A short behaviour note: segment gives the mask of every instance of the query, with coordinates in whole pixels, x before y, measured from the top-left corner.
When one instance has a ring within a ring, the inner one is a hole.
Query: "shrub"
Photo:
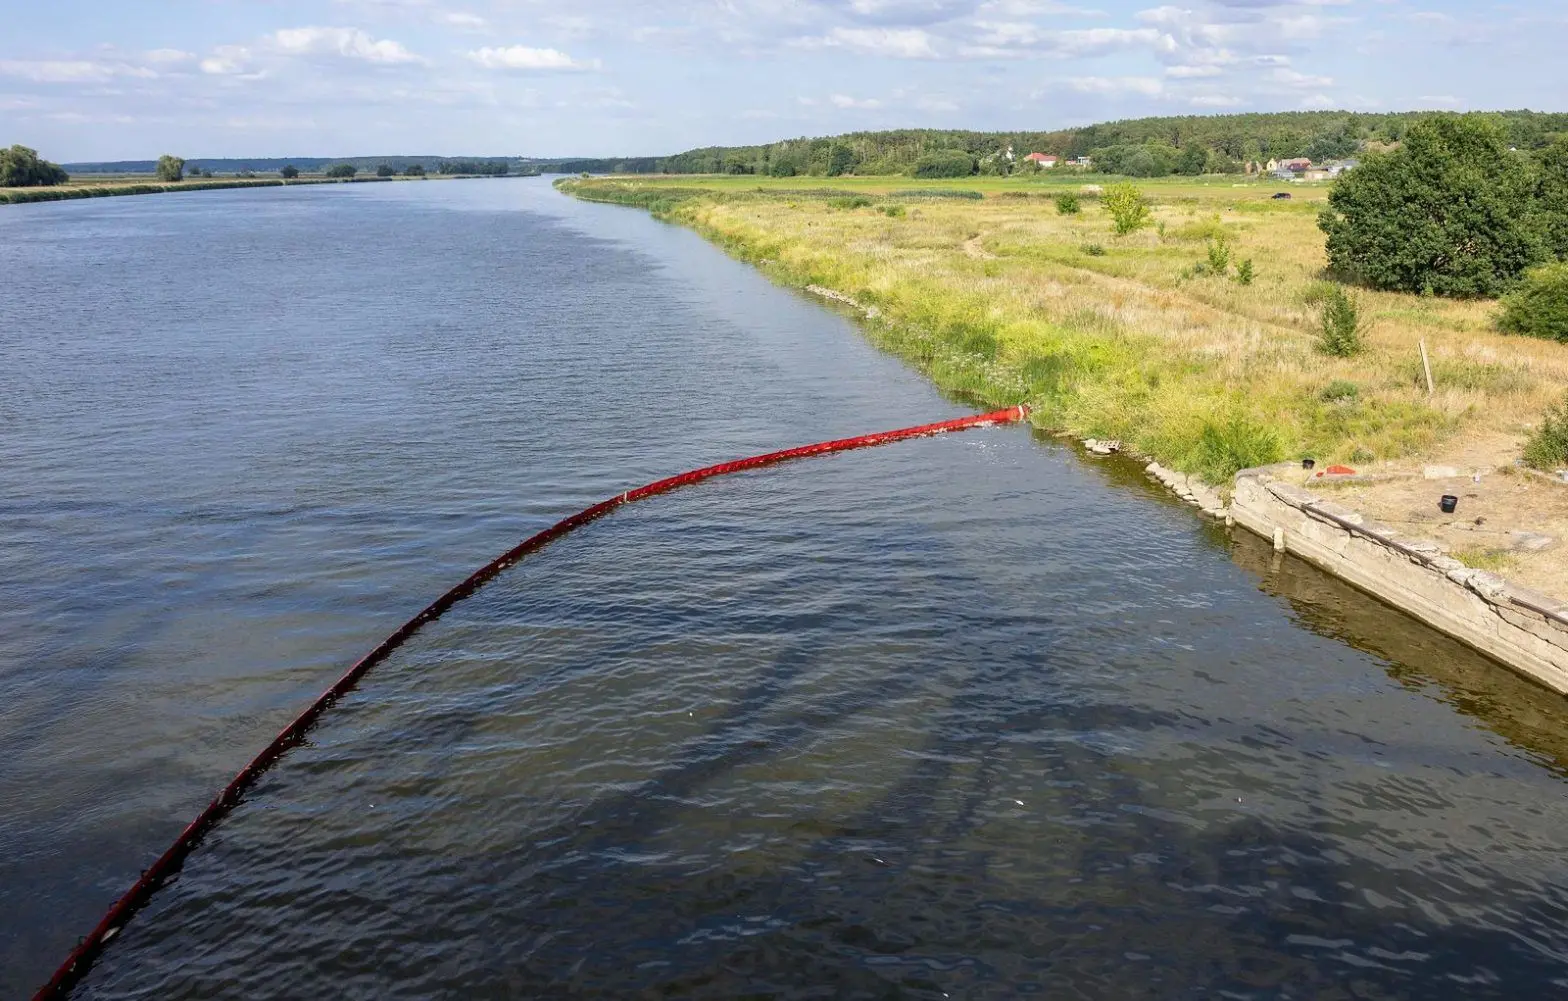
[[[919,178],[943,178],[968,177],[976,173],[978,163],[972,155],[961,151],[946,151],[922,156],[916,161],[913,176]]]
[[[409,177],[422,177],[426,176],[426,170],[422,164],[415,163],[406,167],[403,172],[404,176]],[[583,176],[588,177],[585,173]]]
[[[1498,325],[1504,331],[1568,343],[1568,263],[1559,262],[1535,268],[1527,272],[1524,279],[1516,289],[1503,298]]]
[[[1080,212],[1081,206],[1079,197],[1075,194],[1069,192],[1065,192],[1056,195],[1054,200],[1056,209],[1060,215],[1074,215]]]
[[[357,168],[350,164],[338,164],[328,168],[325,172],[325,176],[332,178],[353,178],[357,172]]]
[[[1337,357],[1351,357],[1362,349],[1361,337],[1362,326],[1357,301],[1340,286],[1334,286],[1333,290],[1326,295],[1321,308],[1319,346],[1324,353]]]
[[[283,179],[294,179],[298,177],[300,172],[297,167],[290,164],[281,168],[280,175]]]
[[[1205,422],[1199,439],[1196,471],[1208,482],[1217,484],[1230,480],[1239,470],[1266,465],[1280,460],[1283,450],[1278,437],[1273,431],[1237,415],[1232,415],[1225,423]]]
[[[1319,394],[1319,398],[1325,403],[1347,403],[1356,401],[1359,397],[1359,388],[1356,383],[1341,379],[1337,379],[1330,382]]]
[[[1222,276],[1226,275],[1229,269],[1231,254],[1228,244],[1222,240],[1211,240],[1207,246],[1207,262],[1208,270],[1215,275]]]
[[[1503,131],[1480,116],[1431,117],[1412,126],[1397,151],[1372,155],[1335,184],[1319,217],[1331,269],[1379,289],[1420,292],[1429,287],[1435,295],[1463,297],[1491,296],[1502,292],[1544,253],[1532,209],[1533,179],[1528,160],[1509,151]]]
[[[1096,243],[1086,243],[1080,246],[1081,252],[1089,256],[1098,257],[1105,256],[1106,251],[1103,245]]]
[[[880,207],[880,211],[887,216],[893,218],[901,218],[905,216],[906,212],[905,207],[899,204],[889,204]]]
[[[170,183],[183,180],[185,162],[182,158],[166,154],[160,157],[156,164],[155,173],[159,181]]]
[[[1150,220],[1149,206],[1141,190],[1131,183],[1125,182],[1108,186],[1100,198],[1112,218],[1114,232],[1119,235],[1129,234],[1147,225]]]
[[[1568,396],[1563,401],[1547,409],[1539,426],[1531,433],[1524,448],[1523,457],[1526,464],[1536,469],[1547,470],[1568,466]]]
[[[0,187],[27,187],[59,185],[69,180],[69,175],[58,165],[39,158],[35,150],[21,145],[14,145],[7,149],[0,149]]]
[[[389,164],[380,164],[376,169],[376,176],[384,178],[392,177],[396,174],[396,170]]]
[[[1249,258],[1238,263],[1236,271],[1236,280],[1240,285],[1247,286],[1251,285],[1255,278],[1255,271],[1253,261]]]
[[[870,198],[862,195],[853,195],[855,196],[829,198],[827,203],[829,207],[837,209],[856,209],[870,206],[872,202]]]

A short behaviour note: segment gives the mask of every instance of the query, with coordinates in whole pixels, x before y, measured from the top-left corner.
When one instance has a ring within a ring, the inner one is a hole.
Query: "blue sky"
[[[658,154],[687,148],[886,127],[1044,129],[1121,117],[1244,110],[1568,107],[1568,5],[1561,0],[1484,4],[1437,0],[1009,0],[702,0],[685,4],[615,0],[202,0],[51,0],[13,5],[0,38],[0,143],[22,142],[59,161],[184,156],[372,155],[386,153],[556,155]]]

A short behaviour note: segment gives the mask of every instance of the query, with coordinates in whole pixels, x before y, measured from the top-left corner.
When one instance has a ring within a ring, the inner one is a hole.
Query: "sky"
[[[338,156],[387,154],[565,156],[657,155],[697,147],[895,127],[1045,130],[1112,119],[1153,115],[1336,108],[1363,110],[1568,108],[1568,3],[1558,0],[1490,4],[1437,0],[1001,0],[574,0],[53,0],[13,5],[0,32],[0,144],[27,144],[57,162],[185,156]]]

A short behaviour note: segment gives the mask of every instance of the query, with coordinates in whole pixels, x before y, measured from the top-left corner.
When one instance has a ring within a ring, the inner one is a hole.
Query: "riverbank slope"
[[[943,387],[986,406],[1028,401],[1040,426],[1081,438],[1107,439],[1212,484],[1227,484],[1239,469],[1306,457],[1349,465],[1364,474],[1417,475],[1429,466],[1451,465],[1465,477],[1511,474],[1528,430],[1568,383],[1568,346],[1496,333],[1493,303],[1360,291],[1366,349],[1351,359],[1334,358],[1318,350],[1319,302],[1325,290],[1323,242],[1315,218],[1328,187],[1203,177],[1138,182],[1152,203],[1149,227],[1117,237],[1089,178],[921,182],[903,178],[684,177],[569,179],[557,185],[578,197],[645,207],[665,219],[692,227],[784,284],[829,290],[871,312],[866,328],[876,341],[913,362]],[[1555,595],[1568,592],[1568,572],[1555,545],[1532,551],[1481,540],[1455,554]],[[1467,504],[1468,518],[1482,517],[1506,541],[1511,517],[1548,521],[1565,497],[1547,483],[1531,508],[1515,499],[1492,513]],[[1060,213],[1054,196],[1079,193],[1080,212]],[[1415,511],[1378,510],[1382,521],[1420,520]],[[1428,394],[1420,344],[1428,354],[1436,392]],[[1218,245],[1229,258],[1222,275],[1209,254]]]

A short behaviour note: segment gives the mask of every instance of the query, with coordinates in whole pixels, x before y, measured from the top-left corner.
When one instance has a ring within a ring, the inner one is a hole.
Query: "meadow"
[[[690,226],[783,284],[832,288],[877,313],[865,327],[876,341],[913,362],[945,389],[984,406],[1029,402],[1037,425],[1074,436],[1112,439],[1172,467],[1222,485],[1239,469],[1300,456],[1370,466],[1402,460],[1484,455],[1501,467],[1517,458],[1528,430],[1568,384],[1568,346],[1498,333],[1495,304],[1351,289],[1362,315],[1364,351],[1344,359],[1319,349],[1320,305],[1331,286],[1316,218],[1329,186],[1223,176],[1138,181],[1152,208],[1149,226],[1119,237],[1092,188],[1119,178],[1049,176],[918,181],[903,177],[682,176],[568,179],[557,184],[577,197],[641,206],[670,221]],[[1079,192],[1081,211],[1063,215],[1054,196]],[[1436,392],[1427,392],[1419,343],[1427,348]]]

